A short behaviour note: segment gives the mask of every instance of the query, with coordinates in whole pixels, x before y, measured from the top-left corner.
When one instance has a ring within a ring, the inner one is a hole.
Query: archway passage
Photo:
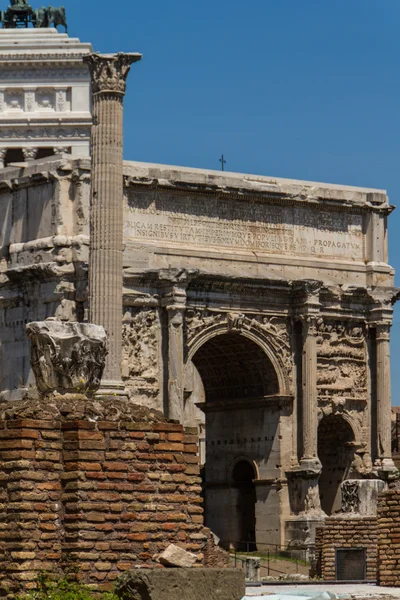
[[[256,493],[255,486],[256,472],[252,463],[247,460],[239,460],[235,465],[232,472],[232,487],[236,489],[237,495],[237,503],[236,507],[237,511],[239,541],[236,548],[240,550],[251,551],[256,550],[256,516],[255,512],[256,500]]]
[[[271,543],[280,544],[279,501],[273,483],[279,474],[280,454],[279,428],[281,412],[279,400],[279,379],[270,358],[256,342],[237,331],[218,335],[204,343],[191,358],[197,375],[201,379],[204,401],[200,404],[205,413],[206,460],[204,469],[205,483],[205,523],[218,536],[225,547],[243,548],[254,547],[257,539],[267,539]],[[258,468],[264,484],[255,486],[254,480],[258,478]]]
[[[202,379],[205,391],[206,402],[262,397],[279,393],[279,385],[277,375],[270,360],[261,347],[247,338],[237,333],[229,333],[213,338],[200,347],[192,359]]]
[[[322,471],[319,482],[319,486],[321,507],[326,514],[330,515],[341,509],[341,499],[340,486],[343,481],[348,478],[354,458],[354,433],[349,423],[341,415],[331,415],[322,418],[318,428],[318,455],[322,465]]]

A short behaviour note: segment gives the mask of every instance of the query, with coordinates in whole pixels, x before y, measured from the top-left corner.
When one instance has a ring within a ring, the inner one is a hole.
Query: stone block
[[[201,568],[191,569],[184,568],[180,569],[151,569],[132,571],[124,574],[116,585],[116,595],[122,600],[205,600],[241,600],[245,594],[245,582],[243,572],[237,569],[205,569]]]
[[[27,334],[31,341],[31,363],[39,393],[46,394],[56,391],[76,393],[81,390],[92,393],[98,389],[104,368],[107,351],[107,338],[103,327],[86,323],[64,323],[53,319],[41,322],[32,322],[26,326]]]
[[[189,568],[193,566],[197,559],[196,555],[192,554],[177,546],[171,543],[160,556],[159,559],[161,564],[168,567],[176,567]]]

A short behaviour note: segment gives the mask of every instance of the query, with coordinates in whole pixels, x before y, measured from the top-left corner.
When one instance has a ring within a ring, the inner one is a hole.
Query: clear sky
[[[92,43],[95,50],[103,52],[138,51],[144,54],[142,62],[132,66],[125,103],[125,159],[218,169],[221,152],[225,154],[229,170],[276,176],[387,189],[392,204],[400,203],[400,0],[181,0],[64,0],[71,34]],[[392,346],[393,404],[400,404],[400,306],[396,311]],[[396,283],[400,284],[400,207],[390,218],[390,262],[399,272]]]

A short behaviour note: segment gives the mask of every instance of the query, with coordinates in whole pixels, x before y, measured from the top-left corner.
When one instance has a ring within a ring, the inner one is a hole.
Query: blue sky
[[[400,2],[396,0],[221,0],[119,0],[64,0],[71,35],[92,43],[96,51],[138,51],[144,54],[142,62],[132,67],[125,104],[125,158],[206,168],[219,168],[218,159],[223,151],[227,160],[227,169],[276,176],[383,188],[387,190],[392,204],[400,203]],[[393,404],[400,404],[400,372],[398,358],[400,351],[400,308],[396,310],[392,344]],[[390,219],[390,263],[400,272],[400,206]]]

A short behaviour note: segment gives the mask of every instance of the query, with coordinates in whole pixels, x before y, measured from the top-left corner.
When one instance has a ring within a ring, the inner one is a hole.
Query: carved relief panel
[[[329,401],[336,398],[366,400],[367,394],[367,363],[365,333],[364,325],[352,322],[322,321],[318,325],[317,346],[318,368],[318,393],[320,401]]]
[[[357,445],[361,444],[356,452],[355,460],[364,460],[363,456],[369,439],[368,371],[366,335],[365,324],[352,321],[337,321],[321,320],[318,325],[317,342],[317,377],[318,399],[320,410],[320,415],[328,415],[334,413],[346,413],[351,423]],[[365,468],[364,464],[353,464],[356,470],[361,471]]]
[[[5,108],[6,111],[15,112],[19,112],[24,110],[24,94],[23,90],[19,89],[7,89],[4,94],[4,98]]]
[[[125,314],[123,322],[122,373],[123,379],[133,398],[139,403],[154,407],[158,403],[160,392],[160,362],[159,355],[160,323],[158,309],[151,309],[131,308]]]
[[[55,111],[55,90],[51,88],[43,88],[36,91],[36,104],[39,111]]]

